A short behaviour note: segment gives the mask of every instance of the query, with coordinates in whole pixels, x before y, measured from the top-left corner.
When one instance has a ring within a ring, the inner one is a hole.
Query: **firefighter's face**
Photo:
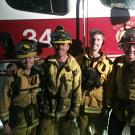
[[[91,43],[90,41],[91,47],[91,48],[94,52],[95,51],[99,52],[101,48],[104,41],[104,39],[102,35],[100,34],[94,34],[91,38]]]
[[[129,44],[127,43],[123,45],[122,48],[125,55],[127,59],[127,60],[132,61],[134,61],[135,59],[135,44]]]
[[[56,54],[61,57],[62,56],[66,54],[67,54],[67,53],[69,49],[69,45],[67,43],[61,44],[63,43],[59,44],[55,44],[54,46]]]
[[[33,57],[28,57],[23,59],[22,58],[22,63],[25,68],[27,69],[31,69],[34,64],[35,58]]]

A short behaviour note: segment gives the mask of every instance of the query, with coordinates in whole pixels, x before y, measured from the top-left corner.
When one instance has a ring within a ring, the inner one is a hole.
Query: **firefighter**
[[[51,43],[55,50],[55,54],[46,58],[44,64],[43,62],[43,66],[45,74],[44,79],[45,77],[45,87],[44,100],[45,98],[44,104],[40,111],[41,115],[39,127],[39,135],[52,135],[56,134],[61,135],[72,135],[72,134],[76,129],[76,119],[79,113],[79,110],[81,98],[81,71],[79,66],[75,58],[68,53],[69,47],[72,42],[72,39],[70,34],[66,32],[62,26],[57,26],[55,30],[51,35]]]
[[[106,98],[105,94],[109,75],[110,75],[112,68],[112,63],[110,59],[101,51],[101,49],[104,43],[104,34],[102,31],[93,29],[95,30],[90,30],[90,48],[83,55],[81,59],[82,60],[79,60],[82,72],[82,96],[83,94],[80,110],[79,122],[80,134],[83,135],[102,135],[107,126],[107,120],[108,116],[106,113],[106,109],[105,102]]]
[[[112,108],[112,113],[111,111],[108,129],[108,135],[122,135],[122,132],[126,124],[129,124],[130,126],[130,133],[131,135],[135,135],[135,29],[128,29],[123,32],[124,34],[121,39],[119,45],[120,43],[121,50],[122,48],[124,54],[123,55],[116,58],[114,62],[112,75],[111,77],[111,81],[107,91],[107,106]]]
[[[40,79],[38,74],[33,69],[34,62],[37,55],[35,44],[33,41],[24,40],[19,43],[16,47],[16,57],[18,61],[18,67],[14,73],[10,76],[7,76],[1,90],[0,97],[0,117],[2,121],[4,126],[3,133],[5,135],[36,135],[36,128],[39,122],[38,115],[37,97],[40,89],[39,87],[40,83]]]

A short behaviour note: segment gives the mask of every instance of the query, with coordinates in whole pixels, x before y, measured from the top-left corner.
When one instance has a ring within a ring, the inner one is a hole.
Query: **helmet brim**
[[[26,54],[18,54],[16,57],[16,58],[21,59],[27,58],[30,57],[36,57],[37,56],[37,52],[30,52]]]
[[[59,40],[61,41],[51,41],[51,44],[72,44],[72,41],[71,40],[67,40],[63,41]]]

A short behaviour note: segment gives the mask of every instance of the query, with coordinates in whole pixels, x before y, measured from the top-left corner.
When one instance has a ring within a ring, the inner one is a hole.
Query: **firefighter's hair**
[[[105,42],[105,35],[101,30],[97,29],[94,29],[90,30],[90,36],[92,40],[92,37],[96,34],[102,35],[103,39],[103,41],[102,46]],[[91,41],[91,40],[90,39],[90,41]]]

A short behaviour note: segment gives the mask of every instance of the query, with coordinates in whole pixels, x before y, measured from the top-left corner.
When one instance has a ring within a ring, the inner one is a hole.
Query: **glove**
[[[95,69],[88,67],[89,68],[85,69],[83,74],[82,81],[82,87],[86,90],[92,90],[95,86],[97,88],[101,86],[101,82],[98,74]]]
[[[67,117],[67,121],[68,119],[71,124],[72,125],[76,128],[78,128],[77,118],[73,116],[71,116],[71,115]]]
[[[67,114],[66,118],[67,120],[71,120],[71,121],[75,119],[77,117],[72,116],[74,115],[68,114]]]
[[[106,107],[102,109],[101,114],[102,117],[109,117],[109,114],[111,110],[111,108]]]
[[[38,103],[40,114],[45,117],[50,117],[50,109],[49,100],[44,97],[44,91],[41,91],[38,97]]]
[[[108,108],[103,108],[100,115],[101,115],[102,125],[103,123],[103,128],[107,130],[108,122],[110,111],[110,109]]]

